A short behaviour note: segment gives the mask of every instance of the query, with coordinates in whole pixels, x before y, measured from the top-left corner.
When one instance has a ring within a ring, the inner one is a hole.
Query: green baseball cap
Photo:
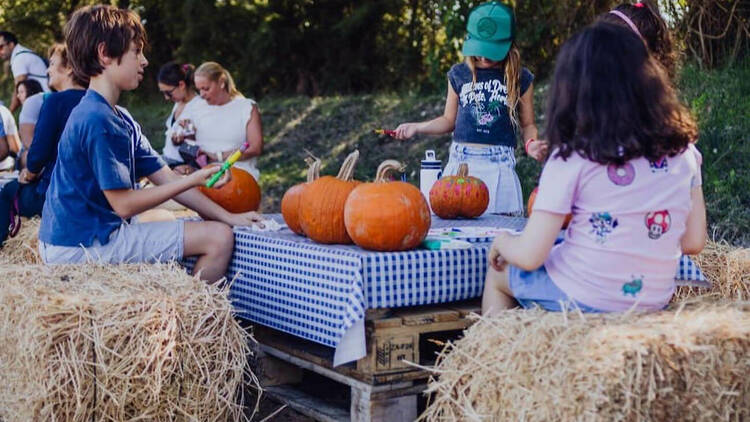
[[[467,56],[478,56],[487,58],[494,61],[500,61],[506,58],[515,35],[515,21],[512,9],[508,6],[497,1],[493,1],[477,5],[470,13],[467,25],[467,36],[462,49],[462,55]]]

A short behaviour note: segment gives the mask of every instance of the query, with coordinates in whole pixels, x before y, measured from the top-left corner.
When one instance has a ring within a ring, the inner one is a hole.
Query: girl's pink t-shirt
[[[651,163],[645,158],[633,159],[622,166],[597,164],[574,153],[566,160],[551,155],[543,170],[533,210],[562,214],[573,213],[573,218],[564,234],[564,241],[553,248],[544,264],[550,277],[558,287],[572,298],[586,305],[605,311],[622,311],[634,307],[651,310],[662,309],[669,301],[675,289],[674,277],[681,254],[681,241],[691,207],[691,187],[701,185],[700,167],[702,159],[697,149],[691,144],[683,153]]]

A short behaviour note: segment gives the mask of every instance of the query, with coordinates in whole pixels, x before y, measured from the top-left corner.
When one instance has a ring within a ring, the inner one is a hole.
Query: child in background
[[[619,25],[597,22],[566,42],[558,55],[554,79],[549,95],[547,133],[551,154],[543,170],[533,212],[524,230],[519,236],[500,235],[494,241],[489,254],[490,263],[483,298],[483,313],[490,315],[518,303],[524,307],[538,306],[555,311],[565,307],[577,307],[586,312],[624,311],[629,309],[658,310],[667,305],[674,291],[674,275],[681,253],[694,254],[702,251],[706,238],[706,220],[700,173],[701,156],[692,143],[697,137],[696,126],[685,107],[681,105],[663,69],[650,55],[641,39],[631,30]],[[567,212],[574,215],[561,243],[553,246]]]
[[[66,44],[75,75],[90,79],[89,88],[70,116],[59,143],[58,160],[54,168],[42,216],[39,247],[42,260],[48,264],[83,263],[90,259],[107,263],[152,262],[198,255],[195,270],[204,280],[215,281],[223,277],[232,253],[234,238],[230,225],[249,225],[260,219],[257,213],[231,214],[193,188],[206,183],[219,167],[205,168],[185,177],[175,174],[153,149],[127,110],[116,105],[121,92],[137,88],[142,78],[147,61],[143,54],[146,38],[145,30],[135,12],[110,6],[99,5],[83,7],[75,12],[65,28]],[[172,197],[212,221],[186,222],[181,220],[131,224],[131,217],[165,202]],[[145,176],[157,186],[150,189],[137,190],[136,181]],[[226,183],[226,176],[218,184]]]
[[[515,19],[511,8],[499,2],[490,2],[479,5],[471,11],[467,25],[468,35],[464,43],[462,53],[466,58],[465,63],[454,65],[448,73],[448,90],[444,114],[432,120],[416,123],[404,123],[396,127],[394,137],[398,139],[408,139],[417,134],[442,134],[453,131],[453,142],[450,147],[449,159],[443,174],[456,174],[460,163],[468,163],[470,175],[480,178],[489,188],[490,200],[487,212],[518,215],[524,213],[521,187],[515,168],[516,161],[514,153],[519,128],[527,153],[538,160],[546,154],[546,143],[537,140],[537,129],[534,122],[533,99],[533,74],[521,65],[520,53],[515,44]]]
[[[650,52],[664,68],[672,80],[675,76],[676,72],[677,55],[672,38],[666,23],[660,14],[657,6],[652,0],[641,0],[633,4],[626,3],[618,6],[611,11],[602,15],[599,21],[625,26],[632,30],[642,38]]]

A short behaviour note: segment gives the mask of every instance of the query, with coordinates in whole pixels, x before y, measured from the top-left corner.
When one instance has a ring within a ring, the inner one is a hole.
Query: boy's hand
[[[504,233],[500,233],[494,240],[488,254],[488,260],[490,266],[497,271],[503,271],[503,270],[507,264],[507,262],[502,255],[499,250],[499,246],[504,240],[509,235]]]
[[[254,211],[249,212],[236,214],[229,214],[227,218],[223,221],[227,224],[234,226],[250,226],[254,224],[261,228],[265,227],[260,223],[263,219],[263,215],[259,213]]]
[[[417,132],[417,123],[402,123],[394,130],[394,134],[393,136],[395,139],[404,140],[408,139],[414,136]]]
[[[18,177],[18,182],[22,184],[26,184],[30,183],[34,181],[38,178],[38,174],[30,172],[25,167],[20,173]]]
[[[548,142],[543,140],[535,139],[528,143],[527,150],[527,154],[536,160],[542,162],[546,159],[548,152]]]
[[[221,169],[221,164],[211,164],[200,169],[187,176],[190,179],[194,186],[205,186],[205,185],[215,173]],[[219,188],[231,180],[231,171],[225,171],[221,178],[214,184],[212,188]]]

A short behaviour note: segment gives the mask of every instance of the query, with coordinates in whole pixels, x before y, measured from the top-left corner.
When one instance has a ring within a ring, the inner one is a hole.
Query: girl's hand
[[[263,219],[263,214],[253,211],[249,212],[236,214],[230,214],[225,218],[223,222],[232,226],[250,226],[254,224],[261,228],[265,227],[260,223]]]
[[[23,168],[20,173],[18,177],[18,182],[21,184],[26,184],[30,183],[34,181],[38,178],[38,174],[33,173],[27,170],[27,168]]]
[[[402,123],[394,130],[395,134],[393,136],[395,139],[404,140],[408,139],[412,137],[417,133],[417,129],[418,123]]]
[[[172,133],[171,140],[172,143],[176,146],[177,146],[183,143],[185,139],[184,135],[181,131],[180,133]]]
[[[499,272],[503,270],[507,264],[507,262],[500,252],[499,249],[500,244],[503,243],[507,235],[502,233],[495,238],[489,251],[488,256],[489,265],[494,269]]]
[[[216,172],[220,170],[221,166],[217,164],[211,164],[213,165],[208,165],[198,170],[187,176],[187,177],[194,186],[204,186]],[[214,184],[212,188],[219,188],[231,180],[231,171],[225,171],[221,178]]]
[[[546,159],[548,152],[548,145],[547,141],[535,139],[527,143],[526,148],[527,154],[536,160],[542,162]]]

